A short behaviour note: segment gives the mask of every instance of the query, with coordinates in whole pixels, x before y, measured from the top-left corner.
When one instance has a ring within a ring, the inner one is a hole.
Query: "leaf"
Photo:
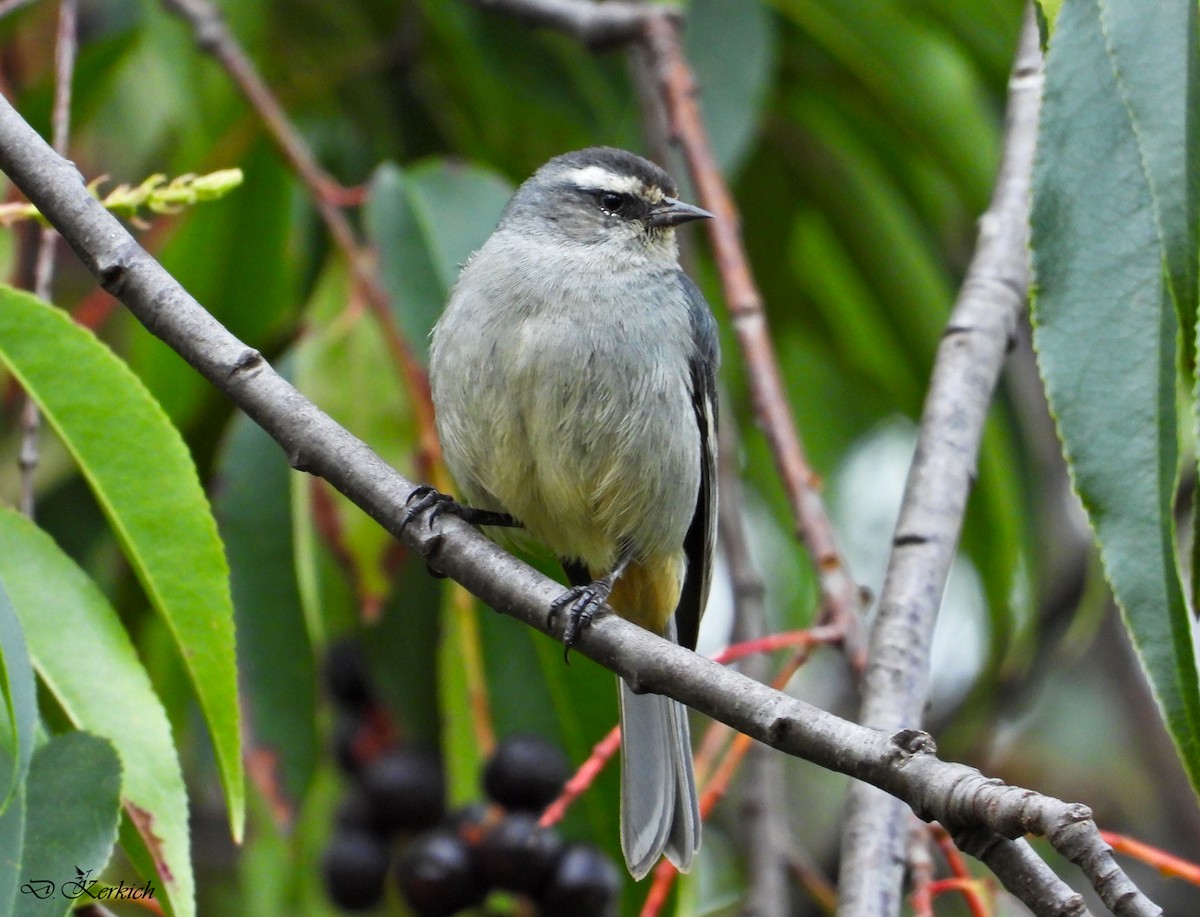
[[[25,823],[25,789],[23,785],[18,787],[8,806],[0,815],[0,917],[12,917],[16,914],[17,890],[22,881],[21,876],[21,862]]]
[[[25,633],[34,666],[46,688],[75,726],[112,741],[123,767],[122,799],[126,813],[137,824],[173,912],[181,917],[194,915],[194,889],[189,850],[187,797],[167,718],[118,616],[89,578],[33,523],[13,511],[0,509],[0,576]]]
[[[389,162],[378,167],[373,175],[364,214],[368,237],[379,253],[382,279],[393,297],[397,320],[407,340],[426,354],[429,335],[463,263],[490,236],[513,189],[503,178],[478,166],[433,159],[404,170]]]
[[[208,723],[235,839],[240,837],[245,816],[232,607],[227,563],[208,504],[183,440],[132,372],[93,336],[58,310],[25,293],[0,286],[0,357],[36,402],[83,472],[150,600],[170,628]]]
[[[35,680],[21,625],[14,612],[7,593],[0,581],[0,698],[3,702],[3,709],[0,713],[0,815],[4,812],[24,782],[33,750],[38,715]]]
[[[115,841],[120,807],[121,764],[110,742],[82,731],[58,735],[37,750],[32,760],[27,787],[27,819],[21,870],[22,881],[51,881],[56,883],[56,892],[45,898],[18,892],[18,904],[22,917],[61,917],[74,906],[99,900],[103,889],[97,878],[109,858]]]
[[[973,207],[984,207],[994,178],[997,145],[994,117],[977,102],[981,88],[966,56],[903,4],[863,0],[841,0],[835,4],[773,0],[773,4],[845,71],[844,77],[862,85],[879,117],[888,119],[904,132],[910,143],[920,146],[944,169]]]
[[[735,172],[755,138],[776,64],[776,20],[764,3],[730,3],[725,0],[692,0],[687,9],[687,27],[684,33],[685,53],[693,68],[700,91],[699,99],[707,130],[718,163],[725,174]]]
[[[412,477],[409,467],[416,437],[410,401],[402,385],[376,316],[364,309],[346,305],[349,297],[344,270],[336,263],[325,271],[309,306],[308,331],[293,351],[297,387],[357,437],[371,444],[387,463]],[[292,478],[304,516],[311,517],[351,576],[362,608],[372,620],[387,597],[391,586],[391,567],[398,549],[394,538],[346,498],[317,479],[305,476]]]
[[[294,803],[303,797],[313,772],[317,750],[315,723],[315,667],[296,579],[291,518],[291,471],[279,446],[245,415],[237,414],[218,456],[215,510],[229,554],[249,734],[256,740],[252,754],[269,755],[288,801]]]
[[[1189,331],[1195,326],[1197,121],[1187,109],[1196,78],[1196,4],[1188,0],[1157,4],[1152,14],[1137,0],[1065,3],[1057,20],[1047,62],[1039,155],[1034,178],[1032,237],[1036,279],[1035,338],[1041,371],[1075,484],[1092,521],[1107,576],[1192,784],[1200,792],[1200,692],[1191,625],[1177,568],[1172,511],[1177,467],[1176,354],[1180,315]]]

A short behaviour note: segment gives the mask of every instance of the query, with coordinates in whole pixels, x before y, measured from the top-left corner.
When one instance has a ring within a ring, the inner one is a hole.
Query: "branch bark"
[[[862,724],[889,732],[921,723],[929,692],[929,648],[950,565],[956,551],[987,412],[997,380],[1024,309],[1030,280],[1027,253],[1030,186],[1041,96],[1041,62],[1036,23],[1028,6],[1010,84],[1003,157],[992,202],[980,221],[978,244],[938,351],[878,609],[863,686]],[[894,917],[900,913],[902,875],[907,828],[904,807],[867,786],[852,786],[843,830],[839,914],[856,917]]]
[[[786,917],[790,910],[786,871],[788,847],[787,807],[784,789],[784,759],[765,746],[755,744],[748,753],[741,775],[740,822],[748,889],[739,911],[740,917]],[[718,484],[721,499],[719,507],[719,534],[733,589],[734,608],[733,643],[741,643],[766,636],[765,584],[752,559],[744,518],[745,506],[737,460],[738,451],[736,429],[727,411],[723,411],[718,436],[719,447]],[[748,677],[765,684],[770,678],[769,662],[762,653],[747,658],[738,668]]]
[[[105,289],[122,300],[151,333],[162,339],[280,443],[293,467],[322,476],[438,570],[454,578],[495,609],[561,639],[560,628],[548,626],[547,609],[563,587],[508,554],[462,521],[446,515],[433,530],[422,522],[407,526],[406,503],[415,486],[310,402],[269,366],[260,354],[237,339],[198,304],[87,191],[77,170],[54,152],[5,99],[0,99],[0,167],[51,222]],[[906,801],[922,819],[935,818],[953,831],[982,826],[1003,837],[1041,834],[1085,873],[1115,915],[1145,917],[1162,913],[1118,867],[1086,809],[986,778],[973,768],[940,760],[928,735],[907,729],[893,735],[854,724],[756,682],[610,614],[598,617],[581,639],[576,649],[643,690],[669,695],[763,743],[876,785]]]

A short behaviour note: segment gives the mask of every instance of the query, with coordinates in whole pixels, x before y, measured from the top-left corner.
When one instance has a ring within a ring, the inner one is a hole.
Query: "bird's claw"
[[[569,653],[584,630],[604,607],[610,590],[604,587],[603,582],[571,587],[550,605],[549,619],[552,624],[560,613],[565,615],[565,620],[562,638],[564,645],[564,660],[569,662]]]
[[[401,534],[413,520],[422,515],[426,516],[427,527],[431,528],[437,516],[446,511],[452,511],[456,504],[453,498],[436,490],[432,485],[422,484],[413,489],[406,502],[407,513],[400,523],[399,530]]]

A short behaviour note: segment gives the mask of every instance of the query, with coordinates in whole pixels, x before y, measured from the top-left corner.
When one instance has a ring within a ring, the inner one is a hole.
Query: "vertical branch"
[[[644,42],[667,109],[672,137],[680,145],[702,205],[716,217],[708,225],[714,256],[748,376],[756,417],[768,440],[797,525],[797,531],[814,559],[823,601],[822,623],[835,623],[844,630],[844,649],[857,672],[865,663],[865,650],[859,615],[861,596],[859,587],[848,571],[819,491],[819,478],[809,466],[785,392],[782,375],[771,341],[762,299],[753,278],[742,242],[739,213],[714,158],[696,98],[698,89],[681,47],[679,21],[674,16],[662,15],[647,19],[643,32]]]
[[[897,524],[872,638],[860,720],[866,726],[890,732],[920,725],[929,690],[929,647],[949,568],[956,550],[987,412],[1002,365],[1024,308],[1029,283],[1028,222],[1031,177],[1041,91],[1041,63],[1036,22],[1028,7],[1010,83],[1003,156],[992,202],[980,221],[977,247],[937,353],[914,458]],[[906,808],[868,785],[852,785],[843,830],[839,914],[857,917],[891,917],[899,913],[907,822]]]
[[[783,793],[784,759],[758,743],[750,749],[743,769],[740,820],[749,889],[739,912],[746,917],[783,917],[790,912],[786,880],[787,844],[786,806]],[[758,639],[766,635],[765,585],[752,560],[743,516],[745,507],[737,461],[737,435],[728,410],[718,431],[719,460],[718,469],[720,539],[729,568],[734,598],[734,644]],[[769,659],[761,654],[748,657],[740,666],[745,675],[764,683],[770,678]]]
[[[52,114],[52,148],[65,157],[69,144],[72,83],[77,47],[77,0],[61,0],[55,48],[55,87]],[[29,518],[33,518],[35,507],[35,474],[40,458],[41,415],[34,400],[26,395],[21,418],[21,441],[18,459],[21,478],[21,512]],[[44,300],[51,301],[55,269],[58,233],[47,225],[39,232],[34,281],[34,294]]]

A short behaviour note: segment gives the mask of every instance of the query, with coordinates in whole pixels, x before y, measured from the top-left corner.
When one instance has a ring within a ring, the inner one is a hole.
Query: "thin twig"
[[[69,144],[72,85],[77,49],[77,0],[61,0],[55,46],[55,88],[51,119],[52,145],[56,152],[65,157]],[[21,441],[18,459],[21,478],[21,512],[32,519],[35,511],[35,475],[40,459],[41,414],[32,397],[26,395],[21,416]],[[39,231],[35,269],[34,294],[45,301],[52,300],[58,236],[53,228],[46,226]]]
[[[754,281],[742,241],[737,207],[716,163],[697,102],[697,86],[681,47],[680,24],[676,16],[657,16],[646,20],[643,41],[667,111],[671,134],[680,145],[700,201],[716,217],[707,224],[725,299],[740,347],[758,422],[767,438],[796,521],[797,531],[812,556],[823,600],[821,623],[834,623],[844,631],[844,648],[855,672],[861,672],[866,659],[860,614],[862,592],[848,570],[819,490],[819,478],[808,463],[785,392],[780,368],[772,345],[761,296]]]
[[[1029,194],[1041,92],[1041,58],[1033,12],[1028,8],[1010,84],[1002,163],[990,207],[980,220],[978,244],[937,353],[914,458],[897,524],[871,642],[870,661],[863,684],[862,724],[888,732],[920,724],[928,698],[929,648],[946,579],[956,549],[989,404],[1026,300],[1029,278],[1027,254]],[[898,913],[907,820],[902,805],[864,786],[851,786],[843,829],[840,914],[856,917],[892,917]]]
[[[228,28],[218,8],[207,0],[162,0],[164,6],[184,19],[192,28],[197,45],[220,63],[264,124],[280,151],[310,193],[318,212],[336,246],[340,250],[380,327],[413,405],[418,430],[419,466],[423,476],[444,489],[446,482],[439,479],[440,451],[433,422],[433,409],[424,370],[396,325],[389,294],[382,286],[350,222],[338,204],[346,198],[345,190],[320,167],[305,141],[291,123],[282,107]]]

